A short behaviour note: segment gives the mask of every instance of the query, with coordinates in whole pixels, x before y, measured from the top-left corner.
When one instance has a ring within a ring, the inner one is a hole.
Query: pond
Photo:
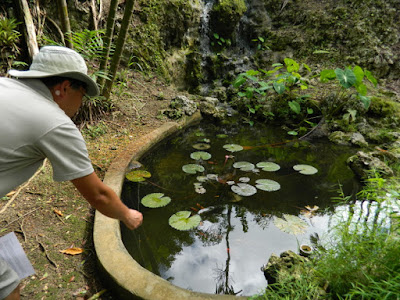
[[[184,130],[161,143],[139,160],[145,169],[151,173],[151,177],[141,182],[124,181],[122,196],[126,204],[144,213],[144,224],[134,232],[122,227],[122,239],[131,256],[145,268],[180,287],[199,292],[242,295],[246,296],[256,294],[268,285],[261,268],[273,253],[279,255],[282,251],[291,250],[296,252],[300,244],[311,244],[310,239],[322,237],[329,227],[336,209],[335,203],[331,198],[338,196],[339,184],[346,195],[355,194],[359,188],[359,184],[346,164],[346,159],[355,152],[353,148],[335,145],[324,139],[309,142],[297,140],[280,128],[259,124],[251,127],[237,124],[221,125],[202,123]],[[201,220],[197,227],[187,230],[177,230],[169,224],[170,217],[180,211],[190,211],[192,216],[200,216]],[[142,198],[152,193],[161,193],[172,200],[168,205],[158,208],[149,208],[141,204]],[[209,153],[211,157],[200,156],[192,154],[199,151]],[[184,167],[193,164],[203,167],[190,168]]]

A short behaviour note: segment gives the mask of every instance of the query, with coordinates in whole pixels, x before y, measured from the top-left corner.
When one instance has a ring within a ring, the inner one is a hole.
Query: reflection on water
[[[142,211],[144,215],[144,222],[141,228],[133,232],[122,228],[122,236],[124,244],[133,257],[143,266],[180,287],[202,292],[250,295],[260,292],[268,284],[259,268],[267,262],[272,253],[278,254],[289,249],[296,251],[298,244],[310,242],[310,235],[317,233],[322,236],[329,226],[330,216],[336,211],[330,197],[337,196],[337,184],[341,184],[346,194],[354,194],[359,187],[345,161],[354,149],[336,146],[324,141],[310,143],[294,141],[282,144],[281,142],[288,138],[287,134],[276,128],[259,126],[253,127],[216,126],[211,124],[202,124],[197,127],[192,128],[158,146],[142,159],[141,163],[152,173],[152,177],[144,183],[125,183],[122,197],[127,204]],[[183,165],[196,162],[189,155],[196,150],[191,145],[206,141],[212,148],[205,150],[213,155],[209,161],[201,162],[205,169],[205,174],[218,174],[221,182],[211,181],[204,184],[205,194],[197,194],[194,189],[197,175],[186,174],[181,169]],[[235,195],[225,181],[236,180],[245,176],[250,179],[249,184],[254,184],[255,180],[263,178],[277,181],[282,186],[279,191],[272,192],[258,191],[255,195],[248,197]],[[175,230],[168,225],[168,220],[171,215],[182,210],[200,211],[203,222],[197,229],[183,232]],[[299,215],[310,225],[304,234],[294,235],[283,232],[274,225],[274,219],[283,214]],[[276,172],[245,172],[231,167],[235,161],[247,161],[255,164],[261,161],[272,161],[280,165],[281,169]],[[172,202],[164,208],[149,209],[139,204],[142,197],[153,192],[163,193],[172,198]],[[308,164],[318,168],[318,173],[312,176],[302,175],[292,169],[295,164]],[[232,143],[247,146],[243,151],[232,153],[235,158],[226,160],[226,155],[232,154],[223,149],[223,145]],[[321,207],[310,220],[301,216],[300,211],[307,205]],[[225,137],[217,137],[217,134],[225,134]]]

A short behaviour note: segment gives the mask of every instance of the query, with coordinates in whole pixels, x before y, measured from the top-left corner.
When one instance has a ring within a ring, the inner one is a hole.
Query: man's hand
[[[133,209],[129,209],[129,211],[126,217],[122,220],[125,225],[131,230],[133,230],[137,228],[142,224],[143,220],[143,214],[138,211]]]

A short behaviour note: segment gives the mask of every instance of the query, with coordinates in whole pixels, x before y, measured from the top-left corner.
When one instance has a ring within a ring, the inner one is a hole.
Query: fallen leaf
[[[83,253],[83,249],[81,248],[75,247],[71,247],[73,248],[69,248],[64,250],[60,250],[58,251],[64,254],[75,255],[77,255]]]
[[[6,197],[10,197],[14,195],[16,192],[17,191],[13,191],[9,192],[7,195],[6,193]]]
[[[56,209],[53,209],[53,212],[62,217],[63,215],[63,214],[60,210]]]
[[[75,280],[75,276],[72,276],[69,280],[69,282],[71,282]]]
[[[94,300],[99,299],[101,295],[105,293],[105,292],[108,290],[104,289],[103,290],[95,294],[88,299],[89,300]]]
[[[38,280],[41,281],[45,279],[50,275],[46,272],[46,273],[42,276],[43,277]]]

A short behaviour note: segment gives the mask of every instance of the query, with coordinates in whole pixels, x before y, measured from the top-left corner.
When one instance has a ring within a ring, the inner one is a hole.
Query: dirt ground
[[[21,299],[115,299],[102,283],[97,271],[92,235],[94,212],[85,200],[75,189],[70,182],[57,183],[52,180],[52,170],[48,161],[29,182],[16,189],[13,193],[0,200],[0,237],[11,232],[15,233],[37,274],[22,280]],[[178,92],[155,77],[145,78],[139,74],[131,74],[124,83],[115,88],[113,98],[115,110],[106,116],[98,123],[82,129],[95,170],[102,177],[113,159],[131,143],[169,120],[161,115],[160,110],[167,107],[170,101]],[[79,248],[83,250],[75,249],[77,253],[69,254],[60,252],[72,248]]]

